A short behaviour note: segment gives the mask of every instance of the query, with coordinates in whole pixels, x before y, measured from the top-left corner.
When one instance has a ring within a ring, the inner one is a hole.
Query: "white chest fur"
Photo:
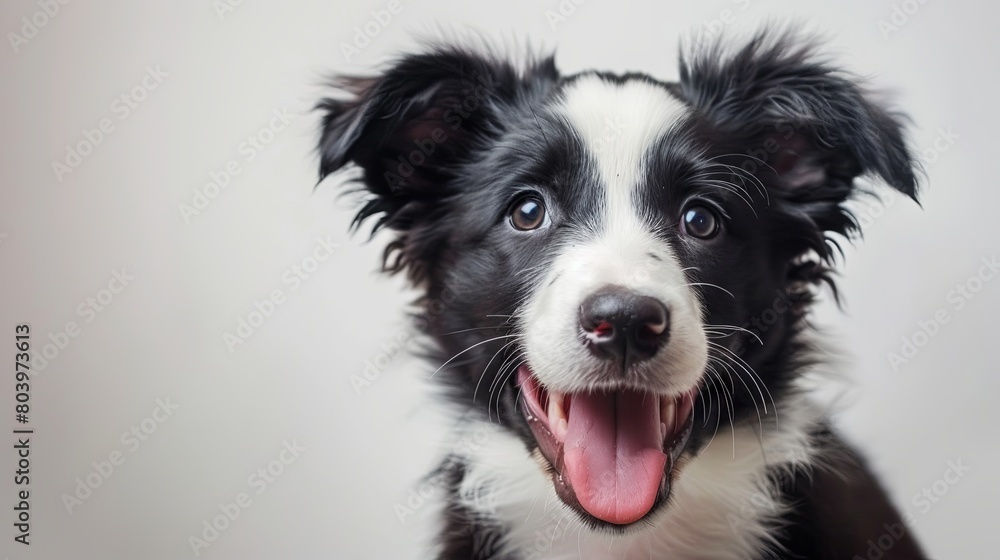
[[[503,549],[524,560],[537,559],[625,560],[680,559],[744,560],[758,557],[763,550],[776,545],[770,537],[775,519],[785,508],[768,479],[768,468],[808,469],[814,455],[808,432],[821,419],[805,397],[793,397],[779,408],[778,421],[764,422],[762,437],[757,421],[723,429],[699,455],[683,467],[672,489],[671,503],[643,529],[619,536],[590,530],[557,497],[548,477],[518,439],[502,430],[488,429],[489,439],[466,456],[468,471],[460,490],[459,500],[471,510],[508,528],[502,542]],[[482,432],[485,426],[473,425],[465,428]]]

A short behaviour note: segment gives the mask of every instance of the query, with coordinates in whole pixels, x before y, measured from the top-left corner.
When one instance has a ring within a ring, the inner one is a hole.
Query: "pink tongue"
[[[660,405],[657,396],[633,391],[572,394],[569,412],[568,430],[564,447],[564,475],[568,477],[581,506],[593,516],[613,524],[628,524],[640,519],[652,508],[663,476],[666,461],[660,429]]]

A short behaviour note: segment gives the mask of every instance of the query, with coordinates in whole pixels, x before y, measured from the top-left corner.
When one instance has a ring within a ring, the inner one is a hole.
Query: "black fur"
[[[471,413],[497,421],[533,448],[536,444],[520,410],[510,373],[522,349],[489,339],[518,332],[516,308],[535,287],[527,271],[550,264],[560,240],[594,216],[599,188],[585,169],[589,158],[572,128],[551,109],[564,87],[580,76],[560,76],[551,58],[531,62],[522,70],[496,56],[455,47],[435,47],[422,54],[403,56],[378,77],[337,79],[336,85],[345,95],[321,101],[320,177],[352,164],[361,169],[360,184],[367,195],[354,226],[377,216],[373,229],[388,228],[396,232],[385,253],[385,270],[405,273],[423,292],[420,326],[434,343],[433,361],[448,364],[439,373],[453,401]],[[916,199],[915,163],[904,141],[900,117],[875,104],[852,79],[815,55],[812,44],[785,33],[764,32],[733,52],[720,43],[701,48],[681,59],[679,83],[663,83],[643,75],[597,75],[608,81],[642,80],[663,88],[689,105],[690,114],[658,142],[645,182],[645,203],[656,213],[664,232],[676,231],[679,211],[691,196],[707,198],[725,214],[726,236],[711,244],[676,243],[679,261],[694,268],[687,279],[699,286],[707,324],[744,325],[752,334],[738,331],[716,341],[754,367],[776,402],[789,394],[793,382],[817,357],[802,335],[818,284],[830,284],[839,241],[857,234],[858,224],[843,204],[856,193],[855,178],[866,173]],[[901,520],[861,461],[830,432],[814,435],[826,444],[825,458],[843,467],[836,475],[822,470],[781,482],[795,505],[779,535],[787,558],[845,558],[866,553],[861,546]],[[441,558],[499,558],[491,552],[504,529],[477,519],[451,501],[441,535]],[[688,449],[695,454],[720,426],[758,420],[753,387],[721,377],[710,382],[734,395],[731,408],[696,402],[696,425]],[[531,238],[509,235],[505,212],[529,187],[543,192],[559,224]],[[918,547],[907,532],[885,558],[921,558]],[[780,300],[787,309],[767,325],[753,322]],[[740,193],[712,187],[719,177],[746,186]],[[462,466],[447,463],[453,489],[462,480]],[[710,358],[738,367],[725,352],[715,351]]]

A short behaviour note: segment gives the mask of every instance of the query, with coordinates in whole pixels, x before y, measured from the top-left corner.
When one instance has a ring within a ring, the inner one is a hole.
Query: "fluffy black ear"
[[[840,204],[853,193],[853,180],[862,173],[882,178],[889,185],[916,200],[916,164],[904,141],[900,116],[891,113],[870,100],[850,76],[841,72],[816,55],[813,42],[790,34],[768,30],[757,35],[741,48],[728,51],[720,42],[694,49],[694,53],[681,59],[681,92],[710,130],[715,140],[742,154],[732,162],[759,177],[768,174],[765,183],[775,186],[779,196],[800,203],[800,210],[809,214],[819,230],[847,235],[856,230],[856,223]]]
[[[511,64],[489,54],[448,47],[435,47],[428,52],[402,57],[380,75],[372,77],[339,77],[333,85],[346,95],[321,100],[316,108],[324,113],[319,144],[321,179],[351,163],[362,169],[359,181],[371,195],[354,220],[355,228],[370,216],[381,215],[372,231],[384,226],[401,232],[386,250],[386,269],[394,272],[408,267],[413,277],[421,277],[420,264],[434,257],[429,253],[440,249],[430,225],[442,218],[447,209],[442,203],[459,185],[456,177],[461,165],[476,150],[503,132],[501,117],[517,99],[522,78]],[[533,66],[534,83],[555,77],[555,68],[550,58]]]

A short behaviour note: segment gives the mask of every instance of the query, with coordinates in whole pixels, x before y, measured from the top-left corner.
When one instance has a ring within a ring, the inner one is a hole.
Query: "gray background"
[[[855,1],[823,4],[772,0],[716,0],[688,3],[587,1],[553,27],[545,16],[559,1],[454,2],[402,0],[400,12],[350,61],[341,50],[386,2],[246,1],[227,13],[206,2],[69,2],[16,48],[10,41],[41,8],[36,2],[4,2],[0,12],[4,147],[0,155],[0,350],[6,372],[13,366],[13,325],[29,321],[38,350],[75,321],[80,331],[32,379],[32,546],[13,543],[14,456],[10,431],[0,446],[0,559],[174,559],[195,557],[188,540],[242,491],[253,501],[199,556],[206,558],[416,558],[426,504],[400,524],[394,505],[404,502],[435,447],[450,444],[440,422],[417,397],[429,368],[393,351],[392,341],[406,336],[402,282],[375,275],[381,244],[346,235],[352,205],[330,181],[314,192],[316,115],[308,113],[327,71],[363,72],[414,45],[414,36],[477,30],[508,47],[556,50],[560,69],[640,70],[674,80],[678,36],[711,27],[740,35],[763,21],[795,19],[826,35],[835,59],[885,89],[913,116],[912,145],[926,155],[929,181],[922,208],[898,196],[886,207],[861,204],[867,239],[848,253],[842,283],[847,313],[826,302],[817,313],[838,365],[818,397],[830,403],[838,425],[864,450],[936,558],[988,558],[998,516],[996,336],[1000,281],[989,281],[959,310],[948,293],[975,276],[982,260],[998,253],[996,162],[997,8],[992,3]],[[231,159],[242,169],[202,212],[185,220],[180,209]],[[287,299],[231,353],[224,339],[275,288]],[[949,319],[908,362],[895,370],[886,358],[941,309]],[[58,177],[52,166],[106,117],[115,127],[71,172]],[[313,253],[319,237],[340,244],[294,292],[282,276]],[[125,460],[70,513],[63,500],[117,450]],[[267,136],[272,110],[296,115],[250,162],[240,146],[249,134]],[[284,441],[306,448],[260,491],[247,477],[281,457]],[[141,84],[149,66],[168,74],[125,114],[118,98]],[[120,267],[135,278],[99,312],[79,309],[100,296]],[[14,428],[13,376],[4,375],[0,391],[2,425]],[[366,361],[379,360],[381,375],[357,394],[349,379],[364,372]],[[122,433],[144,423],[155,430],[136,449],[121,440]],[[161,424],[151,419],[159,398],[178,406]],[[943,495],[927,508],[912,497],[934,486]],[[879,31],[904,4],[910,12],[895,31]],[[969,467],[954,483],[942,482],[951,460]]]

